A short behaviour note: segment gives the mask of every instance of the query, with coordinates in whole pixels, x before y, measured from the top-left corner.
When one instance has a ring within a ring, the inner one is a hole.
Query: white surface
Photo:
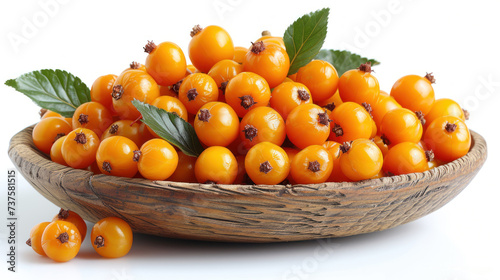
[[[18,273],[7,273],[6,254],[6,173],[13,165],[6,154],[10,136],[38,120],[38,108],[23,95],[3,85],[0,105],[2,134],[0,146],[3,153],[0,170],[3,187],[0,196],[0,279],[48,279],[60,274],[76,279],[144,279],[148,276],[163,276],[168,279],[296,279],[472,279],[498,279],[500,272],[498,265],[500,247],[498,239],[498,160],[499,154],[498,108],[500,89],[498,13],[500,6],[498,1],[289,1],[262,1],[220,0],[198,1],[68,1],[28,0],[24,1],[2,1],[0,5],[1,59],[0,82],[33,70],[45,68],[60,68],[74,73],[90,86],[97,76],[110,73],[118,73],[134,60],[143,62],[146,56],[141,49],[147,40],[177,42],[185,51],[189,41],[189,31],[194,24],[223,26],[231,34],[236,45],[247,46],[266,28],[277,35],[282,34],[288,25],[302,14],[327,6],[331,9],[326,48],[347,49],[383,62],[374,69],[383,89],[388,91],[396,80],[403,75],[433,72],[437,80],[435,87],[437,97],[451,97],[472,112],[469,127],[482,134],[489,143],[489,159],[472,183],[456,198],[443,208],[419,220],[387,231],[359,236],[327,240],[264,245],[203,243],[137,235],[130,254],[120,259],[108,260],[98,257],[87,239],[77,257],[68,263],[59,264],[39,256],[24,244],[33,225],[50,219],[59,210],[39,194],[19,175],[18,192]],[[15,47],[9,40],[13,33],[24,37],[23,43]],[[47,13],[39,3],[58,3]],[[37,21],[36,30],[26,30],[27,22]]]

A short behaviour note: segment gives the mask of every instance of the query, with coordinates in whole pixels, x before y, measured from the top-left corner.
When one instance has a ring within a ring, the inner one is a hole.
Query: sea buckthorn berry
[[[187,110],[190,114],[196,114],[201,107],[206,104],[210,102],[217,101],[219,92],[216,82],[212,79],[209,75],[201,73],[194,73],[185,78],[184,79],[179,89],[179,99],[185,106]]]
[[[122,136],[113,136],[103,140],[99,146],[96,157],[97,164],[102,174],[131,178],[134,177],[138,170],[137,166],[139,149],[137,145],[131,140]]]
[[[436,119],[440,117],[447,116],[455,116],[465,122],[466,118],[463,110],[458,103],[451,99],[445,98],[440,99],[436,99],[430,111],[424,116],[426,121],[424,128],[425,129]]]
[[[371,137],[373,129],[373,122],[368,112],[359,104],[352,102],[345,102],[335,108],[330,114],[331,124],[331,132],[329,136],[329,140],[341,143],[348,141],[352,141],[359,138],[369,139]]]
[[[235,156],[242,155],[247,155],[245,154],[249,151],[248,150],[240,137],[237,137],[232,143],[227,146],[227,147]]]
[[[75,111],[72,119],[72,123],[73,129],[80,128],[86,128],[91,130],[95,132],[99,138],[103,133],[113,122],[113,118],[111,113],[106,107],[101,104],[97,102],[86,102],[79,106]]]
[[[144,49],[148,54],[145,65],[148,73],[151,75],[158,85],[165,86],[171,86],[184,77],[187,69],[186,60],[184,54],[179,46],[171,42],[163,42],[158,45],[149,40]]]
[[[323,146],[317,145],[312,145],[305,148],[296,154],[291,163],[291,174],[294,181],[299,184],[313,184],[325,182],[329,177],[333,169],[333,160],[332,156]]]
[[[59,114],[53,111],[45,109],[41,109],[39,113],[40,115],[40,119],[42,119],[50,117],[56,117],[63,118],[62,115]]]
[[[131,228],[127,222],[117,217],[107,217],[97,222],[92,228],[91,235],[92,246],[98,254],[106,258],[117,258],[125,256],[131,249],[133,241],[133,233]]]
[[[286,50],[281,45],[268,41],[257,41],[259,42],[252,43],[252,45],[245,56],[243,63],[243,67],[244,71],[256,73],[264,78],[268,83],[270,88],[273,88],[279,85],[287,76],[290,65],[290,61]]]
[[[238,63],[241,64],[243,63],[245,57],[248,50],[248,48],[240,46],[236,46],[235,48],[234,46],[234,53],[233,60]]]
[[[469,130],[466,125],[465,122],[458,118],[453,116],[446,116],[435,119],[427,128],[423,138],[427,147],[433,151],[436,158],[445,162],[450,162],[467,154],[471,145],[471,138]]]
[[[303,104],[292,110],[289,114],[286,121],[286,133],[290,141],[299,148],[302,149],[310,145],[321,145],[327,140],[330,133],[330,120],[326,110],[314,104]]]
[[[112,97],[111,95],[113,90],[113,86],[117,76],[113,74],[107,74],[109,75],[104,75],[97,78],[92,85],[90,92],[91,101],[97,102],[101,104],[107,108],[113,115],[115,114],[114,109],[112,103]]]
[[[156,138],[148,141],[141,146],[140,153],[135,154],[138,158],[137,166],[140,173],[144,178],[151,180],[165,180],[170,177],[177,167],[178,163],[178,155],[172,145],[163,139]]]
[[[201,107],[196,116],[194,123],[195,132],[202,143],[208,146],[227,146],[233,142],[238,136],[239,124],[239,119],[235,111],[228,104],[220,102],[210,102]]]
[[[284,82],[279,85],[273,89],[272,96],[270,102],[270,106],[277,111],[278,111],[285,121],[290,111],[296,107],[302,104],[309,104],[313,102],[311,95],[307,87],[301,83],[293,82]]]
[[[290,163],[286,152],[278,145],[268,142],[261,142],[252,147],[248,152],[245,158],[244,164],[246,172],[252,181],[256,184],[276,185],[285,180],[289,173],[290,169]]]
[[[226,59],[218,62],[213,66],[207,74],[214,79],[219,89],[219,96],[218,101],[224,101],[225,99],[224,94],[225,96],[225,90],[228,82],[232,78],[243,71],[243,66],[239,63],[233,60]]]
[[[432,74],[428,74],[424,77],[416,75],[408,75],[403,77],[396,81],[391,90],[390,95],[402,106],[412,111],[421,111],[425,116],[431,109],[435,100],[435,96],[432,84],[435,80]]]
[[[61,118],[55,117],[51,117],[49,118],[42,119],[34,126],[32,133],[32,138],[34,143],[38,150],[46,154],[49,154],[52,146],[58,138],[68,134],[72,129],[71,125],[65,120]]]
[[[386,113],[394,109],[398,108],[402,108],[402,106],[392,97],[387,95],[383,95],[381,94],[377,102],[371,105],[372,111],[371,113],[373,117],[373,119],[378,127],[380,127],[382,120]]]
[[[87,230],[87,226],[85,222],[78,214],[74,212],[69,210],[65,210],[61,208],[58,214],[53,217],[52,222],[57,221],[57,220],[70,222],[76,226],[81,236],[81,241],[83,242],[86,236]]]
[[[55,141],[51,148],[50,153],[50,157],[52,161],[58,163],[62,165],[68,166],[68,164],[63,159],[61,150],[62,144],[66,136],[63,136],[61,137]]]
[[[396,108],[386,113],[382,120],[380,127],[381,136],[387,145],[393,145],[404,142],[411,142],[418,143],[422,136],[423,130],[421,122],[415,113],[405,108]]]
[[[342,173],[352,181],[358,181],[372,178],[378,174],[382,168],[383,164],[383,155],[377,145],[370,140],[366,139],[357,139],[351,142],[344,142],[341,147],[342,154],[340,157],[340,162]]]
[[[175,114],[186,121],[188,121],[188,112],[185,106],[184,105],[178,98],[169,96],[161,96],[157,98],[151,103],[151,105],[156,107]]]
[[[204,150],[197,159],[195,165],[195,174],[196,178],[199,183],[214,184],[230,184],[234,182],[238,172],[238,167],[237,160],[229,149],[219,146],[213,146]]]
[[[42,235],[45,229],[50,223],[51,222],[43,222],[36,225],[31,229],[30,236],[26,243],[29,246],[37,253],[42,256],[46,256],[46,254],[43,250],[41,241]]]
[[[249,149],[255,145],[262,142],[270,142],[279,146],[282,145],[286,137],[285,122],[279,113],[275,110],[269,107],[258,107],[249,111],[243,118],[239,126],[239,132],[240,138],[247,149]]]
[[[423,172],[429,169],[428,162],[425,151],[418,144],[411,142],[402,142],[390,148],[386,154],[384,158],[383,169],[386,174],[390,174],[397,175],[420,172]]]
[[[113,99],[113,107],[120,118],[123,119],[135,120],[141,116],[140,112],[135,107],[131,102],[135,99],[149,104],[160,95],[158,86],[154,79],[146,72],[139,70],[127,70],[118,76],[113,87],[112,97]]]
[[[170,181],[180,182],[193,183],[197,183],[194,170],[195,163],[197,158],[196,157],[188,156],[179,150],[178,155],[178,163],[176,169],[168,179]]]
[[[360,104],[364,103],[373,104],[378,100],[380,89],[378,80],[371,74],[371,63],[369,62],[363,64],[357,69],[346,71],[339,79],[338,86],[340,97],[344,103],[350,101]]]
[[[90,165],[96,160],[96,156],[97,150],[100,144],[99,137],[91,130],[83,128],[77,128],[69,133],[64,140],[61,147],[61,152],[64,160],[70,167],[78,169],[86,168]]]
[[[250,72],[242,72],[231,79],[227,85],[226,88],[225,100],[235,111],[239,117],[243,117],[248,111],[254,108],[268,105],[271,96],[271,92],[268,84],[265,79],[257,74]]]
[[[177,92],[173,89],[176,84],[177,86],[177,83],[171,86],[159,86],[160,97],[161,96],[167,96],[176,97],[177,99],[178,93],[178,87],[180,87],[180,83],[179,83],[177,88]]]
[[[342,153],[341,148],[341,144],[334,141],[327,141],[322,145],[332,156],[333,164],[333,168],[330,176],[328,177],[327,182],[347,182],[352,181],[342,173],[340,162],[340,157]]]
[[[189,57],[194,66],[203,73],[206,73],[218,62],[225,59],[233,59],[234,55],[234,46],[231,38],[227,31],[220,27],[213,25],[202,28],[197,24],[191,31],[191,40],[188,47]]]
[[[146,124],[130,120],[118,120],[109,126],[104,132],[101,138],[103,140],[110,137],[115,136],[123,136],[131,140],[139,147],[147,141],[155,137],[150,133],[149,129]]]
[[[81,236],[77,227],[72,223],[58,220],[50,223],[43,232],[41,242],[43,250],[48,257],[57,262],[65,262],[71,260],[78,254],[81,244]]]
[[[339,77],[335,67],[328,62],[321,60],[313,60],[306,65],[300,68],[298,72],[296,77],[296,81],[305,85],[310,91],[312,98],[316,102],[321,102],[333,96],[337,90],[338,86]]]

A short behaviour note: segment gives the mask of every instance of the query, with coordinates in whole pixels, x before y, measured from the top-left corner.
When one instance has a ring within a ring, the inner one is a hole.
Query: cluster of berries
[[[149,41],[143,49],[148,55],[144,65],[135,62],[119,75],[100,76],[94,83],[91,90],[91,101],[77,108],[72,119],[64,119],[51,112],[45,114],[33,131],[34,144],[43,152],[49,153],[53,161],[76,168],[88,168],[97,173],[127,177],[141,176],[153,180],[226,184],[278,184],[284,182],[295,184],[353,181],[424,171],[441,164],[452,161],[466,154],[471,146],[470,132],[464,122],[468,115],[457,103],[449,99],[435,99],[432,74],[423,77],[415,75],[404,76],[395,83],[389,94],[382,92],[368,62],[339,76],[334,66],[327,61],[313,60],[289,76],[290,60],[282,38],[264,34],[248,48],[234,47],[231,36],[219,26],[197,27],[192,29],[188,52],[192,65],[187,65],[185,55],[179,46],[171,42],[156,44]],[[206,149],[197,157],[186,156],[140,121],[142,115],[131,102],[138,100],[177,115],[193,126],[197,137]]]
[[[55,261],[60,262],[65,262],[74,258],[78,253],[87,233],[87,226],[84,220],[76,213],[72,211],[61,209],[51,222],[43,222],[38,224],[33,227],[30,233],[30,237],[26,243],[29,246],[37,253],[42,256],[46,256]],[[122,219],[115,217],[108,217],[97,222],[93,227],[91,231],[91,237],[92,245],[96,252],[100,255],[107,258],[117,258],[126,255],[131,249],[133,238],[133,234],[130,226]]]

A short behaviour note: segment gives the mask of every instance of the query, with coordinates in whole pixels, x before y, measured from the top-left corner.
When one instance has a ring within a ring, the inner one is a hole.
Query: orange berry
[[[312,98],[315,102],[321,102],[333,96],[337,90],[338,86],[339,77],[335,67],[328,62],[321,60],[313,60],[306,65],[300,68],[298,72],[297,71],[296,81],[305,85],[310,91]]]
[[[107,217],[97,222],[93,227],[91,233],[91,237],[92,245],[96,252],[100,255],[107,258],[117,258],[125,256],[131,249],[133,241],[133,233],[129,224],[123,220],[117,217]]]
[[[428,74],[424,77],[416,75],[408,75],[401,78],[393,85],[390,95],[403,107],[415,112],[420,110],[424,115],[428,113],[433,105],[435,100],[434,91],[432,85],[435,81],[432,74]]]
[[[69,166],[77,169],[86,168],[92,164],[96,159],[96,154],[98,149],[100,145],[100,141],[98,136],[91,130],[83,128],[77,128],[69,133],[64,140],[61,147],[61,152],[64,160]]]
[[[248,152],[245,158],[245,168],[246,172],[252,181],[256,184],[276,185],[285,180],[289,173],[290,165],[289,159],[286,152],[278,145],[268,142],[261,142],[252,147]]]
[[[101,104],[107,108],[114,116],[115,114],[112,102],[112,97],[111,95],[113,91],[113,86],[117,76],[113,74],[109,74],[107,75],[101,76],[96,79],[92,85],[90,92],[91,101],[97,102]]]
[[[303,104],[292,110],[289,114],[286,121],[286,133],[290,141],[299,148],[302,149],[310,145],[321,145],[328,139],[330,132],[330,120],[326,110],[314,104]]]
[[[290,61],[286,50],[280,45],[267,40],[265,41],[260,41],[253,43],[245,56],[243,63],[243,71],[256,73],[265,79],[271,88],[278,86],[287,76],[290,65]]]
[[[151,75],[158,85],[165,86],[170,86],[182,79],[185,75],[187,67],[186,66],[186,60],[181,48],[173,42],[163,42],[158,45],[154,44],[152,41],[148,41],[143,50],[148,53],[145,64],[148,74]]]
[[[81,236],[77,227],[73,223],[57,220],[59,221],[54,221],[47,225],[42,235],[41,242],[43,250],[48,257],[57,262],[65,262],[71,260],[78,254],[81,244]]]
[[[218,88],[216,83],[209,75],[201,73],[195,73],[186,77],[183,81],[179,89],[179,100],[183,103],[187,110],[191,114],[196,114],[201,107],[206,104],[218,100]]]
[[[373,129],[373,121],[369,114],[363,106],[353,102],[345,102],[335,108],[330,115],[331,123],[331,132],[329,136],[329,140],[341,143],[361,138],[369,139],[371,137]]]
[[[393,145],[404,142],[411,142],[418,143],[422,136],[423,130],[421,122],[415,113],[405,108],[396,108],[386,113],[382,120],[380,127],[381,134],[383,139],[387,145]]]
[[[420,172],[423,172],[429,169],[428,162],[425,151],[418,144],[411,142],[402,142],[390,148],[384,158],[383,169],[386,173],[397,175]]]
[[[46,256],[46,254],[43,250],[41,241],[42,237],[42,235],[45,229],[50,223],[51,222],[43,222],[36,225],[31,229],[30,236],[26,243],[29,246],[37,253],[42,256]]]
[[[301,83],[291,82],[284,82],[274,88],[270,102],[270,106],[274,109],[280,113],[285,121],[291,110],[302,104],[309,104],[313,102],[311,95],[307,87]]]
[[[70,222],[76,226],[81,236],[81,241],[85,240],[87,230],[87,226],[85,222],[78,214],[74,212],[69,210],[65,210],[61,208],[58,214],[53,217],[52,222],[57,221],[57,220]]]
[[[279,113],[270,107],[258,107],[249,111],[243,118],[239,126],[239,132],[240,138],[246,148],[249,149],[259,143],[264,142],[270,142],[279,146],[283,145],[286,135],[285,123]]]
[[[42,119],[37,123],[33,129],[32,134],[32,138],[35,145],[37,149],[46,154],[49,154],[52,146],[58,138],[68,134],[72,129],[71,125],[63,119],[58,117],[51,117]]]
[[[195,163],[197,159],[196,157],[188,156],[179,150],[178,155],[178,162],[177,167],[168,180],[178,182],[197,183],[194,170]]]
[[[173,146],[163,139],[155,138],[144,143],[140,149],[140,154],[137,166],[140,173],[144,178],[151,180],[165,180],[170,177],[177,167],[178,163],[178,155]]]
[[[357,69],[346,71],[339,79],[338,86],[340,97],[343,102],[354,102],[359,104],[366,103],[371,105],[375,104],[379,97],[380,89],[378,81],[371,73],[372,72],[370,63],[363,64]]]
[[[296,154],[291,163],[291,167],[290,171],[294,181],[299,184],[316,184],[325,182],[329,177],[333,169],[333,160],[332,156],[323,146],[317,145],[310,145]]]
[[[239,63],[233,60],[226,59],[218,62],[213,66],[207,74],[214,79],[219,89],[219,94],[218,101],[225,101],[225,90],[228,82],[232,78],[243,71],[243,66]]]
[[[352,181],[358,181],[372,178],[378,174],[382,168],[383,164],[383,156],[380,150],[375,143],[367,139],[358,139],[351,142],[345,142],[341,147],[342,153],[340,157],[340,162],[342,173]]]
[[[199,183],[230,184],[234,182],[238,172],[238,165],[236,159],[230,150],[224,147],[218,146],[213,146],[204,150],[199,156],[195,164],[195,172],[196,178]]]
[[[194,121],[194,128],[198,137],[202,143],[208,146],[227,146],[233,142],[238,137],[239,121],[237,114],[228,104],[220,102],[211,102],[202,106],[198,112]]]
[[[243,117],[248,111],[256,107],[267,106],[271,97],[271,92],[268,84],[265,79],[257,74],[250,72],[243,72],[238,74],[230,80],[226,87],[225,100],[235,111],[239,117]]]
[[[465,122],[458,118],[453,116],[445,116],[436,119],[428,126],[424,135],[423,139],[428,148],[429,148],[433,151],[436,158],[444,162],[450,162],[459,158],[467,154],[471,145],[471,138],[469,130],[466,125]]]
[[[130,178],[134,177],[138,170],[137,164],[138,160],[138,153],[139,149],[133,141],[123,136],[113,136],[103,140],[99,146],[96,156],[96,161],[100,170],[103,174]]]
[[[97,102],[88,102],[79,106],[75,111],[72,120],[72,125],[74,129],[79,128],[86,128],[91,130],[95,132],[99,138],[103,133],[113,122],[113,117],[110,111],[106,107],[101,104]]]
[[[225,59],[233,59],[234,55],[234,46],[231,38],[227,31],[220,27],[213,25],[202,28],[198,25],[196,25],[191,32],[191,40],[188,47],[190,60],[197,69],[204,73],[206,73],[218,62]]]

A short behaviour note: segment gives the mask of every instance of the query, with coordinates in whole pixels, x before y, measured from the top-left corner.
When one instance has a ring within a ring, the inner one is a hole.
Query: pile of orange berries
[[[76,213],[72,211],[61,209],[51,222],[43,222],[38,224],[33,227],[30,233],[30,237],[26,243],[39,255],[46,256],[57,262],[65,262],[71,260],[78,254],[82,243],[86,236],[87,230],[87,226],[84,220]],[[117,258],[126,255],[131,249],[133,238],[133,234],[130,226],[122,219],[115,217],[108,217],[97,222],[93,227],[91,233],[92,246],[99,255],[108,258]]]
[[[394,85],[389,94],[380,90],[378,80],[372,73],[370,62],[339,76],[334,66],[327,61],[313,60],[288,77],[290,61],[282,38],[266,34],[254,41],[249,48],[234,47],[232,39],[223,28],[216,26],[194,26],[187,52],[192,65],[187,65],[185,55],[179,46],[171,42],[154,43],[150,40],[143,49],[148,55],[144,65],[134,62],[118,76],[108,75],[98,77],[91,88],[91,101],[77,108],[72,119],[65,119],[53,113],[46,113],[33,131],[34,144],[43,152],[49,153],[53,161],[76,168],[87,168],[103,174],[127,177],[141,176],[148,179],[221,184],[277,184],[281,183],[306,184],[329,182],[354,181],[424,171],[467,154],[471,144],[471,136],[464,122],[467,114],[457,103],[449,99],[435,99],[433,87],[434,78],[430,73],[424,76],[410,75],[400,78]],[[205,149],[198,157],[188,157],[140,121],[141,115],[131,102],[134,98],[175,114],[191,124]]]

